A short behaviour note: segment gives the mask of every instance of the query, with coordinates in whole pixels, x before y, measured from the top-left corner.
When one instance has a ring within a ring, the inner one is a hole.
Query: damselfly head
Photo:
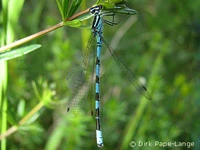
[[[102,9],[102,5],[99,5],[95,6],[91,8],[89,9],[91,10],[89,10],[91,14],[98,14]]]

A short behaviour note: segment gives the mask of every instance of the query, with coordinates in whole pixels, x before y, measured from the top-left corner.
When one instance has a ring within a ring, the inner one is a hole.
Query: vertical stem
[[[9,43],[13,41],[14,39],[14,26],[16,26],[22,6],[23,6],[24,0],[2,0],[3,16],[3,30],[1,34],[1,46]],[[0,71],[1,69],[0,78],[0,104],[1,112],[0,116],[1,120],[1,133],[2,133],[6,132],[7,128],[7,113],[8,103],[6,98],[7,80],[7,62],[5,61],[0,61]],[[1,140],[1,150],[6,150],[6,139],[2,139],[4,140]]]
[[[0,118],[1,122],[0,121],[1,125],[1,133],[2,133],[6,132],[7,128],[7,100],[5,95],[6,91],[7,83],[7,62],[5,61],[0,61],[0,71],[1,69],[0,78],[0,102],[1,114]],[[6,139],[3,139],[1,142],[1,150],[5,150],[6,148]]]
[[[1,121],[1,133],[4,133],[6,131],[7,127],[7,101],[5,96],[7,83],[7,62],[5,61],[0,61],[0,71],[1,69],[0,78],[0,100],[1,116],[0,115]],[[8,9],[8,2],[7,2],[4,0],[2,1],[3,15],[3,31],[2,31],[3,33],[1,34],[2,36],[0,40],[1,40],[1,45],[3,45],[7,43],[6,40],[7,31],[7,27]],[[6,139],[3,139],[1,142],[1,150],[6,150]]]
[[[129,122],[125,130],[124,139],[122,140],[122,144],[120,149],[128,149],[130,147],[129,145],[132,140],[133,136],[136,134],[136,130],[141,120],[147,105],[149,101],[144,97],[142,97],[142,98],[139,105],[136,110],[136,113],[132,115],[134,116],[129,118],[132,118]],[[161,52],[157,57],[155,61],[154,66],[152,70],[149,81],[150,81],[148,85],[148,90],[151,91],[153,90],[153,84],[157,83],[156,82],[155,80],[156,73],[157,75],[160,69],[162,64],[163,52]]]

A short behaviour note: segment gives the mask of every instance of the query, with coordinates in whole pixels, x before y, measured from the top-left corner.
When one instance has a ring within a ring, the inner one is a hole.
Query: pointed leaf
[[[69,0],[63,0],[62,6],[63,8],[64,16],[63,20],[66,19],[68,10],[69,8]]]
[[[56,0],[60,13],[62,17],[62,20],[64,20],[64,12],[61,4],[59,0]]]
[[[71,17],[75,12],[79,6],[81,4],[82,0],[76,0],[72,1],[72,2],[71,6],[67,15],[67,18]]]
[[[0,54],[0,60],[7,60],[22,56],[35,50],[41,47],[42,46],[38,44],[35,44],[31,45],[15,49],[1,53]]]

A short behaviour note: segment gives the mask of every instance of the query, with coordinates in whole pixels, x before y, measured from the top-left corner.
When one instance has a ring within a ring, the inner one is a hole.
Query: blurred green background
[[[137,15],[124,19],[116,26],[111,26],[105,25],[104,32],[104,37],[116,51],[121,60],[139,77],[145,78],[147,83],[147,87],[153,99],[150,101],[141,96],[130,84],[107,51],[105,45],[102,54],[102,66],[103,70],[102,81],[102,121],[105,150],[115,149],[163,149],[160,146],[137,146],[133,148],[129,145],[131,141],[153,142],[157,141],[162,142],[194,142],[195,146],[189,149],[200,149],[200,119],[199,115],[200,111],[200,94],[199,90],[200,86],[200,75],[199,71],[200,65],[200,9],[200,1],[196,0],[191,1],[185,0],[170,0],[166,1],[160,0],[129,0],[128,6],[138,11]],[[42,48],[22,57],[8,61],[8,86],[7,90],[8,108],[8,122],[9,126],[18,124],[19,120],[34,108],[39,102],[38,98],[35,93],[33,84],[34,82],[39,92],[44,98],[48,97],[49,91],[53,96],[50,102],[46,102],[44,107],[37,112],[25,125],[19,127],[18,131],[7,137],[7,147],[11,150],[36,150],[52,150],[57,149],[61,150],[70,149],[78,150],[87,149],[97,149],[95,135],[95,121],[90,114],[90,104],[89,99],[85,99],[81,104],[88,103],[85,107],[79,110],[79,114],[75,117],[71,119],[67,116],[66,105],[70,97],[71,92],[66,82],[67,75],[77,56],[86,46],[90,33],[90,28],[85,29],[65,27],[54,31],[31,42],[41,44]],[[25,1],[17,26],[15,26],[15,39],[19,39],[40,31],[61,21],[61,17],[55,1],[39,0]],[[97,1],[83,1],[78,11],[84,10],[92,6]],[[186,149],[186,147],[165,147],[164,149]]]

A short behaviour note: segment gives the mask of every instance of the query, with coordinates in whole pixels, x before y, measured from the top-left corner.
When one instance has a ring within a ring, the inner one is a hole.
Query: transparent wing
[[[67,85],[69,88],[71,92],[70,99],[67,105],[67,112],[68,117],[72,119],[73,118],[78,114],[80,101],[82,100],[85,94],[87,94],[87,86],[86,88],[84,84],[85,82],[85,78],[84,71],[82,67],[78,65],[73,65],[70,69],[68,74],[67,77]]]
[[[74,117],[78,114],[80,107],[84,107],[84,105],[90,104],[91,108],[92,109],[94,102],[94,92],[92,86],[91,86],[94,80],[93,71],[94,73],[94,64],[95,66],[94,59],[94,43],[95,41],[93,36],[92,35],[87,45],[87,49],[83,51],[83,56],[82,54],[78,61],[73,61],[75,62],[79,62],[72,65],[69,70],[67,76],[67,85],[71,91],[71,94],[70,99],[67,105],[67,114],[69,118],[73,118]]]
[[[130,71],[130,69],[123,64],[118,57],[114,52],[114,51],[104,39],[105,38],[101,37],[104,44],[105,44],[113,58],[119,67],[122,71],[123,73],[134,87],[135,87],[138,92],[143,95],[148,99],[151,100],[152,98],[147,89],[145,86],[146,85],[143,85],[139,79],[134,73]]]

